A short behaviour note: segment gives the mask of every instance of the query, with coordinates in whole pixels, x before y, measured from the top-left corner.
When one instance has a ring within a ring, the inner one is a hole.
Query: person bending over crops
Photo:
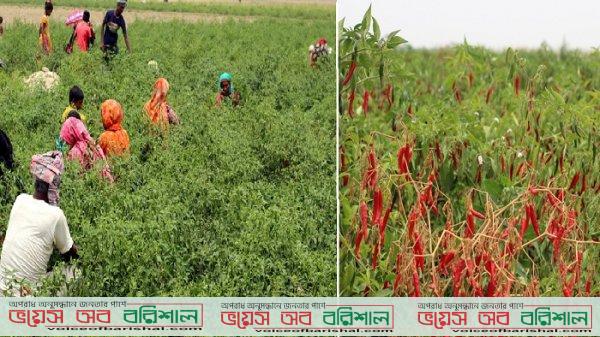
[[[116,9],[107,11],[104,18],[101,29],[101,44],[100,48],[104,51],[106,57],[117,54],[119,50],[117,45],[118,39],[118,30],[121,29],[128,52],[131,52],[130,43],[128,37],[125,19],[122,15],[127,4],[127,0],[118,0]]]
[[[58,207],[60,182],[64,167],[61,152],[53,151],[47,153],[33,156],[30,166],[30,171],[35,179],[35,190],[33,195],[23,193],[17,197],[11,211],[0,258],[0,292],[10,294],[14,296],[25,296],[31,293],[47,274],[47,266],[54,248],[58,249],[64,260],[68,261],[73,258],[79,258],[78,249],[71,236],[66,218],[62,210]]]
[[[0,176],[4,175],[3,174],[3,165],[6,169],[11,170],[14,168],[13,151],[12,145],[8,136],[4,131],[0,129]]]
[[[321,57],[330,54],[332,50],[330,47],[328,47],[326,39],[322,38],[320,38],[315,44],[310,46],[309,49],[309,63],[311,67],[312,67],[316,66],[317,60]]]
[[[228,73],[222,73],[219,78],[219,90],[216,96],[216,101],[215,106],[220,107],[226,98],[230,98],[233,106],[239,105],[240,101],[240,94],[234,90],[234,87],[232,83],[232,75]]]
[[[52,43],[50,35],[49,18],[53,11],[53,4],[50,2],[45,2],[45,14],[41,17],[40,21],[39,30],[39,41],[42,51],[45,55],[49,55],[52,50]]]
[[[164,78],[159,78],[155,83],[151,99],[143,106],[151,122],[154,124],[168,125],[169,124],[178,124],[181,122],[173,109],[167,102],[167,95],[170,87],[168,81]]]
[[[120,104],[115,100],[110,99],[102,103],[101,108],[101,113],[103,124],[105,131],[99,136],[99,144],[106,156],[117,156],[129,152],[130,140],[127,131],[123,129],[121,124],[124,116],[123,110]]]
[[[67,159],[80,161],[79,162],[81,166],[85,171],[91,169],[97,160],[106,160],[103,150],[98,146],[90,135],[84,124],[80,119],[80,115],[75,111],[71,111],[62,126],[60,133],[60,137],[69,147]],[[106,162],[102,170],[102,176],[111,182],[115,181]]]
[[[74,38],[77,45],[82,52],[87,52],[93,43],[95,39],[95,33],[93,29],[93,26],[90,21],[90,11],[85,10],[83,14],[82,22],[80,22],[75,26],[74,31]]]

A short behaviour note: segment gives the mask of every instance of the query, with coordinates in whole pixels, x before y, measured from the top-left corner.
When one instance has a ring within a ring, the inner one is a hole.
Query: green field
[[[325,20],[331,23],[335,21],[335,6],[329,5],[272,3],[267,1],[261,4],[244,2],[238,3],[208,2],[195,3],[185,2],[166,3],[160,2],[150,2],[146,3],[136,2],[129,3],[127,8],[137,10],[162,11],[176,12],[216,14],[225,15],[248,16],[294,19],[321,20]],[[60,0],[60,2],[55,1],[55,6],[67,6],[80,8],[97,9],[105,9],[115,7],[115,1],[111,0]],[[40,1],[36,0],[3,0],[1,4],[28,5],[40,5]]]
[[[600,72],[600,53],[569,50],[552,51],[542,46],[539,50],[496,52],[466,44],[435,50],[380,47],[376,28],[369,34],[370,23],[367,17],[365,26],[345,29],[340,42],[341,78],[347,78],[340,97],[342,162],[340,180],[341,217],[340,284],[342,295],[351,296],[595,296],[600,292],[598,256],[600,252]],[[393,87],[391,106],[384,95],[389,85]],[[357,66],[352,76],[347,76],[353,59]],[[365,104],[365,91],[370,100]]]
[[[335,35],[334,22],[308,19],[301,26],[292,22],[259,20],[253,23],[195,24],[150,23],[137,21],[128,27],[135,53],[122,53],[107,67],[97,49],[88,54],[57,52],[37,63],[37,27],[21,24],[11,26],[0,42],[0,56],[8,67],[0,72],[0,127],[10,135],[19,167],[2,178],[0,185],[0,236],[4,233],[13,201],[21,191],[32,192],[33,187],[28,168],[31,155],[52,150],[60,127],[60,115],[67,103],[67,91],[74,84],[80,85],[86,94],[84,113],[90,118],[88,129],[96,138],[102,131],[99,108],[104,99],[117,99],[125,109],[124,125],[132,141],[130,158],[111,161],[117,181],[114,187],[99,179],[99,172],[80,173],[78,165],[69,161],[62,183],[60,207],[65,211],[74,240],[80,247],[83,277],[69,287],[68,296],[334,296],[336,288],[335,145],[335,66],[333,59],[312,70],[307,65],[307,46],[321,35],[332,41]],[[141,107],[150,97],[156,77],[164,76],[171,82],[169,101],[183,121],[164,138],[150,132]],[[236,89],[242,92],[243,107],[213,109],[218,75],[224,71],[232,72]],[[60,75],[60,85],[49,93],[24,87],[23,78],[44,65]],[[51,32],[58,51],[70,33],[56,21]],[[58,287],[51,281],[37,295],[52,294]],[[159,62],[158,73],[147,66],[149,59]]]

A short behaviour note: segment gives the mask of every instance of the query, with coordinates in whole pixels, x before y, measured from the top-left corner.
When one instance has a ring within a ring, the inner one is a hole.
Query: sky
[[[380,23],[382,33],[400,29],[399,35],[408,41],[413,47],[438,47],[462,42],[466,37],[468,44],[481,45],[494,49],[515,48],[537,48],[544,42],[554,49],[559,49],[565,42],[567,47],[588,50],[600,47],[600,0],[436,0],[338,0],[338,20],[345,17],[347,26],[359,23],[368,6],[372,3],[372,15]]]

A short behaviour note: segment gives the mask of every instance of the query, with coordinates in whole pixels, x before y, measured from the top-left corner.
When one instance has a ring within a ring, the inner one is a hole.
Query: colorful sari
[[[163,125],[172,124],[179,124],[179,119],[172,108],[167,104],[167,94],[170,87],[168,81],[164,78],[160,78],[155,82],[152,97],[144,106],[144,109],[153,124],[159,124]]]
[[[74,117],[69,117],[63,124],[60,132],[60,136],[70,147],[67,157],[70,160],[77,160],[85,170],[90,170],[97,160],[105,160],[104,152],[100,147],[96,145],[82,121]],[[106,163],[101,174],[111,182],[113,181],[110,169]]]
[[[121,155],[129,151],[130,141],[127,131],[123,129],[121,124],[124,117],[124,113],[120,104],[115,100],[110,99],[102,103],[101,108],[101,113],[103,125],[105,130],[99,137],[99,144],[101,148],[106,156]]]

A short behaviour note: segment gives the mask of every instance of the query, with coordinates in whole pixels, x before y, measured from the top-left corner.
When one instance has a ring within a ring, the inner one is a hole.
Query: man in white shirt
[[[50,152],[42,155],[34,156],[31,166],[31,171],[36,179],[34,195],[22,194],[18,196],[11,210],[8,226],[0,257],[0,292],[8,291],[14,295],[22,295],[29,292],[18,286],[24,283],[33,289],[38,285],[47,272],[47,265],[55,246],[66,261],[78,257],[77,248],[71,237],[64,213],[57,205],[58,201],[58,187],[60,183],[60,175],[63,169],[62,162],[62,155],[58,152]]]

